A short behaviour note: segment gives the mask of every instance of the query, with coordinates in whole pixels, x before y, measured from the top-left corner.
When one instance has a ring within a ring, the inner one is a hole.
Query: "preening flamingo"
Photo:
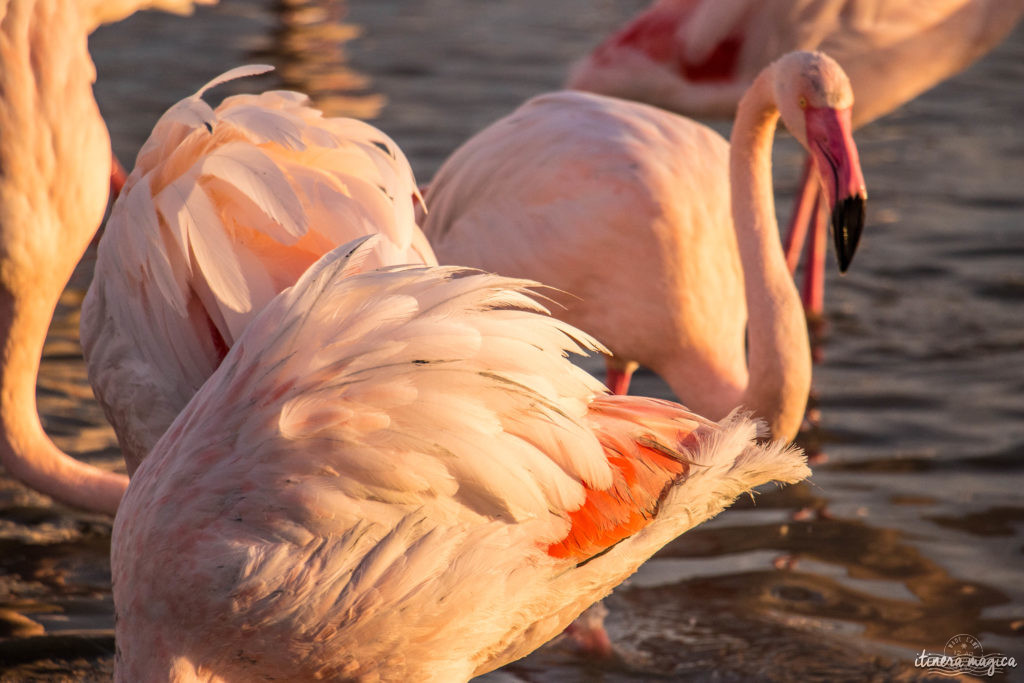
[[[768,480],[795,482],[809,473],[799,452],[780,443],[758,445],[751,420],[734,414],[718,425],[664,400],[607,395],[597,381],[570,363],[564,354],[601,348],[593,339],[552,318],[522,290],[531,283],[446,267],[393,267],[366,273],[358,248],[343,247],[325,256],[253,319],[218,367],[136,471],[114,524],[112,558],[117,643],[116,680],[307,680],[464,681],[522,656],[552,637],[670,539],[716,513],[742,492]]]
[[[112,211],[100,243],[93,281],[82,306],[81,337],[93,388],[117,434],[130,474],[222,359],[254,314],[326,252],[359,236],[381,233],[372,250],[372,266],[413,263],[436,264],[436,259],[414,220],[412,198],[417,191],[409,165],[398,146],[377,128],[353,119],[325,118],[299,93],[284,91],[228,97],[214,110],[201,98],[210,88],[235,78],[265,72],[269,67],[240,67],[215,79],[165,112],[144,145]]]
[[[851,122],[856,128],[888,113],[942,81],[962,71],[1004,39],[1024,14],[1023,0],[745,0],[659,0],[576,64],[568,81],[569,87],[645,102],[690,116],[732,116],[743,92],[765,65],[788,51],[818,49],[835,58],[848,73],[856,99]],[[786,245],[787,265],[795,271],[810,222],[817,221],[808,246],[803,295],[806,309],[813,314],[821,314],[824,294],[825,225],[814,208],[819,194],[808,159],[792,214]]]
[[[121,19],[137,9],[156,8],[187,13],[194,3],[184,0],[116,1],[98,0],[8,0],[0,4],[0,310],[0,461],[10,476],[68,505],[113,514],[128,482],[124,476],[89,466],[58,450],[41,427],[36,404],[36,382],[44,340],[60,294],[101,221],[105,209],[111,160],[110,140],[91,91],[96,72],[88,52],[87,35],[101,23]]]
[[[803,52],[788,54],[762,71],[741,101],[730,145],[707,127],[652,106],[579,92],[560,92],[534,98],[460,147],[442,167],[429,187],[424,228],[441,262],[473,266],[511,276],[534,279],[567,292],[553,314],[599,338],[614,354],[609,361],[609,386],[624,392],[637,361],[661,375],[682,402],[702,414],[719,419],[741,404],[768,421],[774,438],[793,438],[801,424],[810,384],[810,346],[798,295],[787,270],[777,234],[771,175],[771,147],[779,114],[789,131],[808,149],[826,183],[841,268],[852,258],[861,226],[866,192],[849,126],[852,91],[840,67],[824,54]]]

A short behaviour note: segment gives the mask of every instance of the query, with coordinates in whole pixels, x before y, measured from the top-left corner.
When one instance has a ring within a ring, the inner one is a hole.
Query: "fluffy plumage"
[[[208,89],[229,80],[266,71],[268,67],[249,66],[229,71],[167,110],[141,151],[110,217],[100,245],[93,283],[83,304],[81,336],[93,388],[115,430],[131,472],[186,403],[209,376],[256,312],[328,250],[359,236],[380,233],[366,264],[437,263],[414,219],[412,201],[418,193],[407,161],[395,142],[374,127],[353,119],[325,118],[301,94],[284,91],[230,97],[214,109],[201,98]]]
[[[118,516],[111,551],[118,625],[118,680],[150,680],[174,674],[181,680],[360,678],[389,681],[459,681],[520,657],[555,635],[586,606],[601,597],[669,539],[716,513],[742,492],[768,480],[796,481],[809,474],[798,450],[754,443],[755,423],[735,415],[717,425],[672,404],[651,399],[607,396],[591,377],[567,361],[565,353],[600,349],[590,337],[551,318],[523,290],[527,282],[450,268],[401,266],[357,275],[359,254],[345,247],[326,256],[259,314],[135,474]],[[629,468],[649,464],[652,452],[666,465],[643,473],[649,483],[620,496]],[[620,525],[626,505],[643,511],[641,521]],[[569,555],[551,549],[575,538]],[[586,522],[574,513],[589,506]]]

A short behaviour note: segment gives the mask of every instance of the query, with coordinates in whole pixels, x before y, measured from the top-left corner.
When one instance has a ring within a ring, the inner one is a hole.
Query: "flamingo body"
[[[736,416],[718,425],[662,400],[607,396],[590,376],[570,364],[564,354],[601,348],[586,335],[548,317],[521,289],[529,283],[448,268],[404,267],[359,273],[358,253],[346,247],[330,253],[261,311],[136,472],[115,523],[112,557],[118,639],[117,680],[305,680],[460,681],[518,658],[552,637],[668,540],[721,509],[739,493],[767,480],[794,481],[808,475],[800,454],[779,444],[755,446],[753,422]]]
[[[411,197],[417,193],[409,164],[396,144],[376,128],[352,119],[325,118],[298,93],[282,91],[229,97],[214,110],[201,97],[207,90],[227,80],[268,70],[261,67],[244,67],[222,75],[171,108],[156,125],[114,207],[99,247],[93,283],[83,303],[81,337],[94,391],[114,427],[131,472],[219,363],[255,313],[327,251],[358,236],[380,233],[369,257],[370,266],[406,263],[437,263],[414,219]]]
[[[515,277],[535,279],[556,288],[554,314],[598,337],[616,357],[638,361],[667,379],[678,397],[697,412],[722,417],[736,406],[747,380],[744,340],[747,314],[743,291],[743,276],[729,207],[729,145],[716,133],[703,125],[646,105],[579,92],[565,91],[535,97],[464,144],[447,160],[430,185],[424,228],[441,262],[469,265]]]
[[[770,149],[779,115],[827,176],[841,266],[848,264],[859,235],[865,193],[856,150],[849,133],[850,86],[838,65],[819,53],[792,53],[766,68],[748,91],[742,124],[735,125],[731,146],[705,126],[652,106],[569,90],[535,98],[465,143],[441,168],[428,190],[424,229],[442,262],[463,264],[543,282],[563,291],[556,314],[594,335],[610,349],[609,377],[622,389],[637,362],[661,374],[682,402],[717,419],[741,404],[767,420],[774,437],[792,439],[800,425],[810,383],[809,345],[798,299],[779,247],[771,186]]]
[[[743,93],[763,68],[785,53],[796,50],[821,50],[835,59],[849,76],[855,97],[852,122],[858,127],[891,111],[970,65],[1004,39],[1024,13],[1022,0],[841,0],[835,3],[818,0],[659,0],[575,65],[567,83],[570,87],[646,102],[684,114],[696,116],[732,116]]]
[[[659,0],[573,67],[568,86],[644,102],[693,116],[732,116],[743,92],[762,68],[789,50],[822,50],[844,66],[856,96],[851,121],[855,128],[886,114],[967,67],[1004,39],[1024,14],[1024,0],[773,0]],[[807,165],[791,216],[785,251],[790,271],[795,272],[806,235],[811,234],[805,271],[804,306],[813,317],[823,311],[825,223],[818,210],[815,173]]]

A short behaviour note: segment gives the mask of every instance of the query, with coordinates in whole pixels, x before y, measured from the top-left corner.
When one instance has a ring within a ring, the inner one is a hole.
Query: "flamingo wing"
[[[546,551],[552,557],[584,562],[607,551],[616,544],[647,526],[657,516],[662,499],[674,483],[688,475],[692,463],[688,454],[696,444],[698,428],[714,424],[676,405],[662,401],[632,397],[601,396],[592,401],[588,417],[601,444],[613,473],[611,486],[600,488],[586,486],[586,499],[582,506],[567,512],[571,525],[565,537],[548,545]]]
[[[459,680],[489,670],[538,646],[633,570],[660,545],[723,506],[701,496],[731,496],[769,479],[797,480],[808,474],[798,453],[778,447],[757,476],[723,476],[726,495],[713,486],[682,496],[690,506],[680,515],[678,488],[717,469],[729,474],[755,447],[753,422],[717,426],[667,402],[606,397],[598,382],[566,360],[565,353],[600,350],[595,340],[552,318],[522,290],[528,282],[440,267],[394,267],[358,274],[366,254],[343,247],[325,257],[258,315],[136,473],[115,530],[113,557],[119,637],[141,663],[160,661],[137,636],[158,633],[153,642],[171,644],[203,670],[229,676],[357,677],[383,671],[407,680]],[[241,649],[222,645],[245,632]]]
[[[207,90],[228,80],[264,72],[268,67],[235,68],[172,107],[157,123],[115,205],[100,244],[94,282],[83,304],[82,339],[94,389],[118,435],[132,470],[222,358],[256,313],[327,251],[358,236],[382,233],[369,258],[369,267],[395,263],[437,263],[414,220],[412,198],[418,192],[407,160],[393,141],[377,129],[359,121],[325,118],[300,94],[283,91],[229,97],[214,109],[201,98]]]

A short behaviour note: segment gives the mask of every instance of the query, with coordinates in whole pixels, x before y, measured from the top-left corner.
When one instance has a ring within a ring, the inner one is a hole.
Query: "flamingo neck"
[[[11,476],[69,505],[113,513],[126,486],[127,478],[80,463],[59,450],[43,431],[37,411],[35,387],[45,335],[61,292],[102,217],[110,168],[110,142],[90,89],[96,73],[88,54],[86,32],[74,0],[28,0],[8,3],[0,30],[5,62],[0,72],[0,461]]]
[[[731,206],[744,276],[748,318],[748,382],[740,404],[768,422],[773,437],[790,439],[795,436],[802,421],[810,386],[810,352],[806,324],[797,290],[787,268],[780,242],[774,204],[771,157],[774,133],[779,116],[772,90],[773,69],[766,69],[756,80],[740,102],[731,137],[730,164]]]
[[[72,506],[114,514],[126,485],[124,476],[94,468],[72,458],[59,449],[46,434],[40,422],[36,401],[36,383],[42,350],[49,322],[56,304],[56,297],[41,293],[33,296],[20,292],[15,296],[4,286],[0,299],[0,407],[0,461],[9,474],[34,489]]]

